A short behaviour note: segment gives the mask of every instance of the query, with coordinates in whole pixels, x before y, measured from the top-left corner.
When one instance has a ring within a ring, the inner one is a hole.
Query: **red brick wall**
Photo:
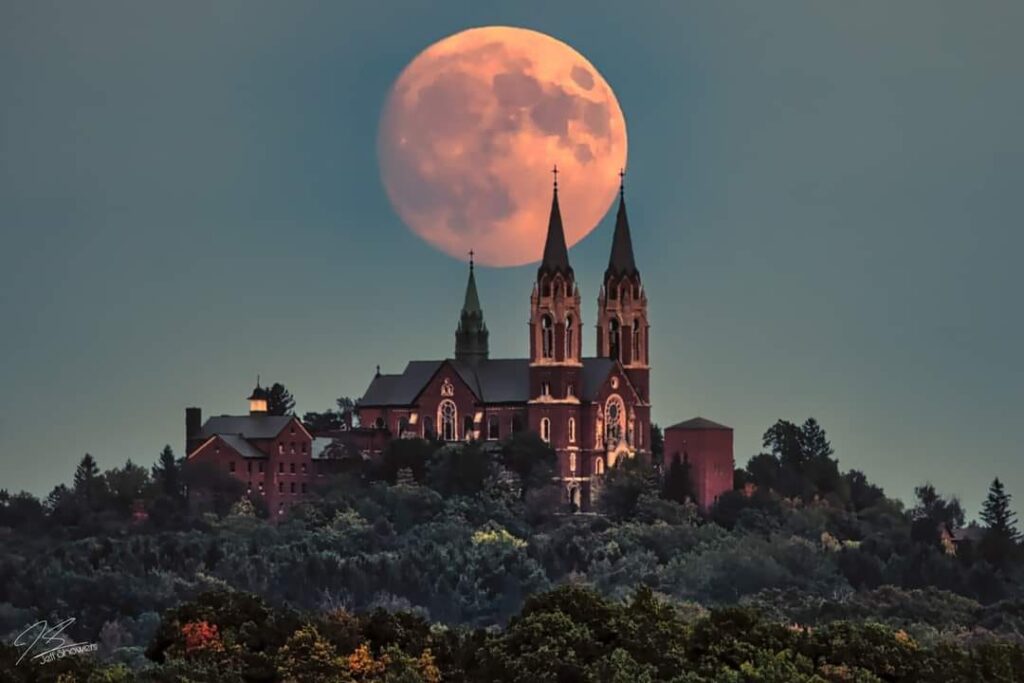
[[[705,511],[709,509],[723,493],[732,490],[734,465],[733,450],[733,429],[690,429],[669,427],[664,432],[664,456],[663,465],[666,472],[676,457],[682,462],[687,458],[690,465],[690,477],[698,506]]]

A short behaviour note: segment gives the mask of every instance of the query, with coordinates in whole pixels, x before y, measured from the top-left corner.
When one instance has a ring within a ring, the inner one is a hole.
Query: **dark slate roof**
[[[696,430],[727,430],[732,431],[732,428],[701,417],[696,417],[667,427],[666,430],[673,429]]]
[[[473,266],[471,265],[464,299],[463,314],[470,313],[478,313],[482,315],[482,311],[477,290]]]
[[[559,272],[567,275],[573,272],[569,262],[566,242],[559,205],[556,185],[554,191],[545,246],[542,261],[538,271],[539,275],[545,273],[552,274]]]
[[[603,357],[582,358],[583,366],[581,375],[582,383],[580,398],[585,401],[591,401],[595,399],[598,393],[614,367],[616,362],[612,359]]]
[[[618,208],[611,252],[608,266],[605,272],[606,279],[610,276],[634,275],[638,272],[635,263],[629,225],[625,205],[624,196],[620,194],[620,200]]]
[[[294,416],[253,415],[235,416],[222,415],[209,418],[203,426],[199,436],[204,439],[214,435],[239,435],[246,439],[268,439],[277,436]]]
[[[513,359],[483,359],[472,363],[449,359],[445,361],[411,361],[402,374],[378,375],[373,380],[359,403],[363,407],[386,406],[407,406],[412,404],[443,363],[449,363],[466,384],[483,403],[525,403],[530,399],[529,372],[529,358]],[[582,385],[579,396],[585,402],[595,398],[615,365],[615,361],[608,358],[584,358],[581,375]]]
[[[264,458],[268,455],[260,451],[243,438],[237,435],[227,434],[220,434],[219,437],[236,451],[243,457],[248,458]]]

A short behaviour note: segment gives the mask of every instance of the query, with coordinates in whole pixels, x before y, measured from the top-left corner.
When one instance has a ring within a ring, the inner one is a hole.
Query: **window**
[[[551,394],[551,387],[549,382],[541,382],[541,395],[549,397]]]
[[[235,472],[236,470],[236,464],[233,460],[229,462],[229,471],[231,472]]]
[[[265,471],[264,467],[264,463],[261,461],[258,465],[258,470],[261,474],[262,473]]]
[[[295,449],[295,444],[294,442],[290,442],[290,452],[291,454],[295,454],[296,450]]]
[[[574,386],[572,383],[568,383],[566,387],[566,398],[570,398],[574,397]]]
[[[550,442],[551,435],[550,432],[550,420],[546,417],[541,419],[540,426],[540,435],[542,439],[546,442]]]
[[[576,469],[576,452],[570,452],[569,457],[569,468],[570,472],[575,473]]]
[[[250,461],[251,462],[247,462],[247,469],[248,473],[251,473],[252,471],[252,462]]]
[[[384,429],[385,427],[385,421],[383,417],[377,417],[374,423],[375,428],[380,429]]]
[[[258,489],[261,495],[265,493],[264,488],[264,483],[262,482],[258,482]]]
[[[545,313],[541,320],[541,332],[542,352],[543,358],[553,358],[553,348],[554,350],[553,324],[551,316]]]
[[[290,486],[290,491],[293,495],[296,491],[296,483],[293,481]]]
[[[551,296],[551,286],[549,281],[546,278],[542,280],[542,286],[541,288],[542,292],[542,296],[547,297]]]
[[[447,400],[441,403],[439,407],[439,420],[441,424],[441,436],[444,441],[452,441],[456,440],[456,428],[457,410],[453,401]]]
[[[293,461],[291,464],[290,462],[290,473],[293,474],[296,472],[296,465]]]
[[[301,445],[301,451],[304,455],[307,451],[307,446],[306,442],[302,442]]]
[[[609,321],[609,349],[608,356],[613,359],[619,359],[620,333],[620,324],[618,320],[614,318]]]
[[[282,502],[283,503],[279,503],[278,513],[279,515],[283,515],[284,511],[284,503]]]
[[[635,319],[632,332],[632,343],[633,359],[636,363],[642,361],[641,344],[641,323],[639,319]]]
[[[500,418],[496,415],[491,415],[488,419],[488,423],[487,440],[496,440],[500,439]]]
[[[284,491],[284,484],[283,482],[279,482],[278,484],[278,488],[279,492],[283,493]]]
[[[307,494],[307,485],[304,481],[301,485],[301,493],[305,494],[306,492]]]
[[[279,442],[278,445],[278,453],[280,454],[284,454],[284,446],[283,442]]]
[[[644,444],[644,440],[643,437],[644,431],[642,423],[638,426],[637,439],[637,445],[642,448]]]
[[[613,447],[622,437],[625,424],[625,413],[621,398],[616,395],[612,395],[606,404],[605,416],[606,441]]]
[[[423,423],[423,435],[425,439],[434,439],[436,435],[434,424],[434,419],[429,416],[424,416]]]
[[[572,315],[567,315],[565,325],[565,351],[564,355],[566,359],[574,358],[574,320]]]
[[[602,475],[604,472],[604,463],[603,459],[599,458],[595,462],[595,473],[598,475]]]
[[[301,466],[301,470],[304,475],[307,471],[307,465],[306,463],[302,463]]]
[[[627,438],[627,444],[631,446],[635,445],[634,444],[634,437],[635,431],[634,424],[631,420],[628,425]]]
[[[575,443],[576,439],[576,422],[574,417],[570,417],[568,421],[568,439],[570,443]]]
[[[280,462],[279,465],[279,473],[284,473],[284,468],[285,466],[283,462]]]
[[[473,437],[474,425],[473,415],[465,415],[463,422],[463,437],[465,440],[469,440]]]

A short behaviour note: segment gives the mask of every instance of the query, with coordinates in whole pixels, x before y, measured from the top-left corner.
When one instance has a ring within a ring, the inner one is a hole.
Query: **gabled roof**
[[[210,417],[201,429],[199,437],[206,438],[215,435],[237,435],[247,439],[269,439],[277,436],[294,417],[290,415],[280,416],[260,414],[256,415],[230,416],[226,415]]]
[[[616,363],[612,358],[600,357],[582,359],[583,367],[581,374],[582,386],[580,390],[580,398],[585,401],[593,401],[597,396]]]
[[[361,407],[404,405],[412,405],[416,398],[424,387],[434,375],[443,361],[410,361],[402,374],[376,375],[357,405]]]
[[[236,435],[222,434],[217,436],[237,452],[244,458],[266,458],[267,454],[258,450],[251,444],[243,438]]]
[[[679,429],[686,430],[725,430],[732,431],[732,428],[701,417],[697,417],[683,421],[665,428],[667,430]]]
[[[457,361],[451,362],[460,375],[484,403],[519,403],[529,401],[529,359],[522,359],[488,359],[472,364]]]

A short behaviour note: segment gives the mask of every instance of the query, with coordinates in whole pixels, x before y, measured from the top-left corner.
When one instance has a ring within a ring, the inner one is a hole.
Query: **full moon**
[[[614,199],[628,152],[625,119],[612,89],[593,65],[572,47],[547,35],[527,29],[494,26],[465,30],[434,43],[410,61],[391,88],[380,122],[378,148],[382,178],[391,203],[407,226],[427,242],[453,257],[464,258],[472,248],[478,262],[493,266],[516,266],[541,259],[551,202],[553,167],[557,165],[559,200],[568,246],[577,243],[597,225]]]

